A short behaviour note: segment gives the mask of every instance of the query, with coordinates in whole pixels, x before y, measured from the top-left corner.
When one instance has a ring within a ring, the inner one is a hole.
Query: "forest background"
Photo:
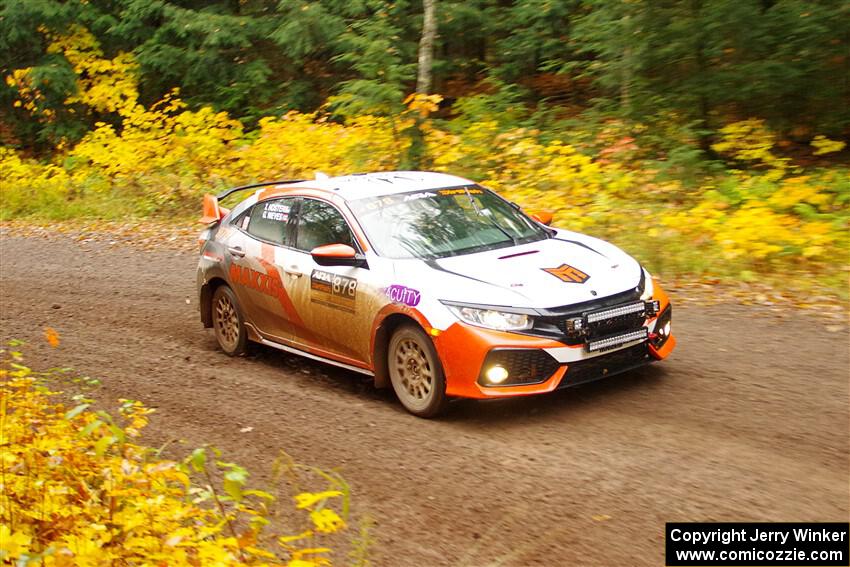
[[[696,281],[769,282],[783,289],[827,294],[846,299],[850,251],[850,174],[846,144],[850,130],[850,5],[839,0],[683,0],[606,2],[599,0],[448,1],[300,0],[2,0],[0,14],[0,220],[31,223],[70,219],[154,219],[180,223],[197,214],[201,194],[257,180],[311,178],[316,170],[331,174],[402,168],[446,171],[480,181],[530,210],[553,210],[556,224],[615,241],[661,275]]]

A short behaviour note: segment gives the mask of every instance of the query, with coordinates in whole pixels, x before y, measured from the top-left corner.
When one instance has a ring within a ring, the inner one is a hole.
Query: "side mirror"
[[[531,218],[540,223],[547,226],[552,222],[553,218],[553,213],[549,211],[539,211],[541,212],[532,213],[530,214]]]
[[[358,254],[351,246],[344,244],[330,244],[313,248],[310,254],[316,263],[321,266],[343,266],[368,267],[366,259],[362,254]]]

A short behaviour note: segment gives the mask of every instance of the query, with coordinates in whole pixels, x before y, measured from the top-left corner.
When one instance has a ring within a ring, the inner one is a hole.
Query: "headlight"
[[[532,327],[532,319],[527,314],[503,312],[495,310],[453,305],[446,305],[460,320],[476,326],[492,329],[506,331],[524,330]]]

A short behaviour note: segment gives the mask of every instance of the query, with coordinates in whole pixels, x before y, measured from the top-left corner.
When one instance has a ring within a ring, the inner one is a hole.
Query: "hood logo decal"
[[[543,268],[544,271],[551,274],[566,283],[577,283],[584,284],[590,277],[589,275],[578,269],[567,264],[563,264],[556,268]]]

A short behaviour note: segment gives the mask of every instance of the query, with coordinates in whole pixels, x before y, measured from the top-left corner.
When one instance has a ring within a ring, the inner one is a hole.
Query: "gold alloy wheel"
[[[415,339],[405,338],[398,343],[393,354],[392,377],[399,382],[401,387],[397,389],[397,393],[406,399],[401,400],[408,406],[425,408],[429,403],[434,392],[434,371],[425,350]]]
[[[239,317],[235,307],[230,297],[225,292],[219,295],[214,308],[214,314],[213,319],[216,336],[222,348],[227,352],[232,352],[236,350],[239,342],[240,326]]]

